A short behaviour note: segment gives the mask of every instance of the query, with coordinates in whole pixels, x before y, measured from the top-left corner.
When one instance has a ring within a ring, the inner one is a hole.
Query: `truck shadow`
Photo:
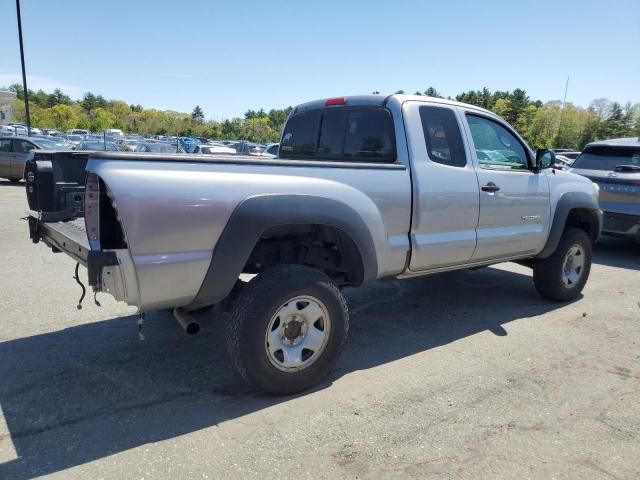
[[[195,337],[185,336],[168,313],[154,312],[148,316],[145,342],[138,339],[136,318],[130,316],[82,325],[55,332],[0,343],[0,403],[11,438],[0,438],[0,454],[12,445],[15,451],[0,467],[0,478],[19,480],[57,472],[149,443],[161,441],[220,424],[291,399],[269,397],[246,387],[233,369],[225,349],[221,319],[214,314],[203,322],[202,333]],[[564,306],[544,301],[535,291],[530,276],[491,268],[402,281],[377,282],[362,289],[347,291],[351,312],[351,333],[347,348],[331,378],[316,389],[326,388],[335,380],[352,371],[371,368],[487,330],[506,336],[505,325],[516,320],[538,316]]]

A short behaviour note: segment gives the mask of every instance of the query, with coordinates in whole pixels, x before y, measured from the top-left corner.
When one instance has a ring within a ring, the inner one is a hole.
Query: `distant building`
[[[16,93],[9,91],[4,90],[0,90],[0,125],[6,125],[12,122],[12,102],[16,97]]]

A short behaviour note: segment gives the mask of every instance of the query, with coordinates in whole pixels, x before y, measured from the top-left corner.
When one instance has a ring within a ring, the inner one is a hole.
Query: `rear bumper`
[[[631,238],[640,239],[640,213],[637,215],[624,214],[604,211],[603,234],[608,235],[622,236]]]

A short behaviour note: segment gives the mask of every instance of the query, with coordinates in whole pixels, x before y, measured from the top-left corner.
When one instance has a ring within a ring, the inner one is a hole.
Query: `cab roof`
[[[327,98],[315,100],[301,104],[295,107],[292,113],[297,113],[309,110],[324,108],[327,106],[327,102],[332,102],[336,100],[344,100],[341,104],[348,106],[386,106],[392,99],[401,104],[407,101],[423,101],[467,108],[482,112],[491,116],[498,117],[495,113],[477,106],[442,98],[418,95],[394,94],[390,95],[374,94],[368,95],[357,95]]]

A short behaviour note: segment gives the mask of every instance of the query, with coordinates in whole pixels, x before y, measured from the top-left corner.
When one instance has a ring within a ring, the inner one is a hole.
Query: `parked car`
[[[202,144],[195,147],[194,151],[191,153],[200,154],[216,154],[235,155],[237,150],[229,147],[211,144],[207,144],[203,145]]]
[[[0,139],[0,177],[8,179],[13,182],[18,182],[23,178],[26,161],[33,156],[32,151],[43,148],[28,137],[12,136],[2,136]]]
[[[569,150],[569,151],[562,152],[561,155],[571,160],[575,160],[581,153],[580,151],[573,151]]]
[[[271,143],[273,144],[268,144],[261,154],[261,155],[265,157],[274,158],[278,156],[279,143]]]
[[[194,138],[188,137],[180,137],[178,140],[180,144],[180,145],[184,150],[187,153],[194,153],[197,147],[200,143],[200,141]]]
[[[122,130],[113,128],[111,129],[106,129],[104,132],[105,135],[112,137],[118,138],[122,138],[125,136]]]
[[[140,143],[140,140],[136,139],[118,139],[120,140],[115,140],[114,142],[117,146],[119,150],[124,151],[137,151],[136,149]]]
[[[91,151],[114,151],[114,152],[119,150],[116,144],[112,142],[108,142],[93,140],[83,140],[77,145],[76,150]]]
[[[87,135],[91,133],[87,130],[83,129],[71,129],[67,131],[68,136],[69,135]]]
[[[28,134],[27,127],[20,124],[9,124],[9,125],[1,127],[0,134],[7,135],[21,136],[25,136]]]
[[[73,148],[77,148],[78,145],[83,141],[84,137],[83,135],[66,134],[65,137],[66,142]]]
[[[167,143],[157,142],[158,143],[145,142],[137,145],[134,150],[135,152],[150,153],[164,153],[168,154],[175,153],[185,153],[181,146],[176,149],[176,146]]]
[[[586,145],[580,156],[574,162],[570,171],[588,178],[600,186],[599,203],[604,214],[603,234],[626,237],[640,241],[640,137],[607,140],[591,143]]]
[[[72,149],[70,144],[69,144],[61,138],[45,136],[33,136],[28,138],[43,149],[48,150],[59,150],[63,151]]]
[[[574,160],[571,159],[560,154],[561,155],[556,155],[556,158],[554,164],[554,168],[555,168],[563,170],[568,170],[571,166],[574,161]]]
[[[246,141],[242,141],[230,146],[236,150],[237,154],[241,155],[260,156],[265,148],[260,145]]]
[[[63,137],[66,135],[65,134],[61,132],[54,129],[45,129],[47,130],[43,130],[43,134],[53,137]]]
[[[497,115],[475,106],[430,97],[369,95],[313,101],[294,108],[283,129],[278,162],[258,157],[231,158],[206,156],[143,158],[122,153],[96,152],[88,155],[39,153],[27,165],[30,235],[88,267],[89,284],[97,292],[106,292],[142,311],[171,308],[187,332],[197,332],[190,310],[216,304],[228,312],[226,340],[233,362],[244,379],[272,394],[291,394],[313,386],[328,374],[344,345],[349,327],[348,307],[340,289],[378,279],[405,278],[514,261],[533,268],[533,283],[541,295],[556,302],[577,299],[590,274],[592,243],[600,234],[602,218],[596,188],[590,180],[567,172],[551,170],[555,154],[548,150],[531,151],[515,130]],[[477,152],[500,151],[500,158],[480,161]],[[238,279],[242,273],[254,275],[247,284]],[[501,294],[515,291],[491,286]]]

